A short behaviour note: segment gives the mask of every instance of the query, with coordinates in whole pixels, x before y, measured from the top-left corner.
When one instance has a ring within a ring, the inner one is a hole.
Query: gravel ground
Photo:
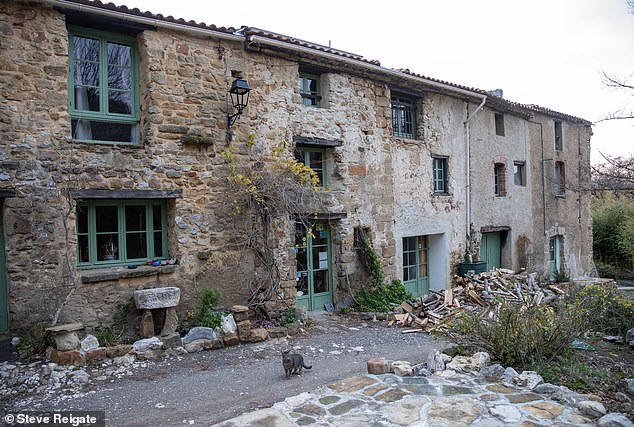
[[[311,315],[316,323],[293,337],[271,340],[261,343],[172,357],[136,366],[120,378],[94,378],[80,390],[23,396],[2,406],[11,410],[106,410],[107,426],[153,426],[213,424],[257,408],[267,407],[290,396],[314,390],[350,376],[366,372],[366,360],[379,356],[394,360],[406,360],[413,364],[424,362],[430,350],[443,348],[447,345],[423,333],[402,334],[399,328],[387,328],[385,322],[367,321],[324,313]],[[281,363],[280,350],[289,346],[304,355],[306,363],[313,368],[286,380]]]

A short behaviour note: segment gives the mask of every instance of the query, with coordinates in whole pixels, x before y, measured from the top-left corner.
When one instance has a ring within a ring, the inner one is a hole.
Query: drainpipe
[[[466,219],[467,241],[467,245],[471,238],[471,190],[470,167],[470,122],[473,118],[484,106],[488,97],[484,95],[481,102],[478,106],[467,118],[464,122],[466,138],[466,172],[465,170],[466,178]],[[468,111],[468,102],[467,104],[467,113]]]

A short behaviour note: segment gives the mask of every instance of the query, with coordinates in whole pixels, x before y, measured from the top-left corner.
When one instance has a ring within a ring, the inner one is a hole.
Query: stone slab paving
[[[306,392],[277,403],[270,408],[247,413],[215,425],[219,427],[263,426],[270,427],[301,426],[370,427],[389,426],[432,426],[477,427],[515,426],[526,427],[549,426],[598,426],[597,421],[581,414],[577,408],[560,403],[533,392],[506,384],[484,382],[473,376],[457,373],[450,375],[445,374],[422,377],[401,377],[391,374],[353,376],[312,392]]]

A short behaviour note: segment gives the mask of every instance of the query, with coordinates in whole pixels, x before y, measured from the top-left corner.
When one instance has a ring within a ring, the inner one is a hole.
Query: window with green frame
[[[326,185],[325,178],[326,180],[326,154],[325,149],[313,148],[297,146],[294,154],[296,160],[311,168],[317,175],[319,179],[318,187],[325,187]]]
[[[150,200],[139,199],[135,200],[108,200],[100,199],[78,202],[76,218],[77,238],[77,254],[79,267],[91,267],[126,264],[138,262],[144,262],[148,259],[167,258],[167,222],[166,201],[154,199]]]
[[[433,157],[433,171],[434,193],[439,194],[448,194],[448,163],[447,158],[443,157]]]
[[[318,75],[300,72],[299,76],[300,92],[302,99],[302,104],[309,106],[314,106],[319,107],[321,99],[320,81],[320,77]]]
[[[139,144],[139,101],[138,56],[136,40],[132,37],[79,27],[69,26],[69,110],[71,117],[72,138],[76,140],[94,142]]]
[[[416,114],[415,103],[413,99],[405,96],[397,95],[393,95],[391,99],[392,123],[394,136],[413,139],[416,135]]]

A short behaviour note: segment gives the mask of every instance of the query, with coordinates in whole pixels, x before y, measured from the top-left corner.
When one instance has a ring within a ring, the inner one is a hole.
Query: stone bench
[[[155,335],[154,324],[154,320],[152,310],[160,309],[165,311],[165,320],[160,335],[163,336],[173,334],[176,330],[178,326],[178,319],[175,308],[178,304],[180,299],[180,289],[177,287],[160,287],[162,288],[142,289],[133,291],[133,299],[137,308],[143,311],[140,328],[140,336],[147,338]]]

